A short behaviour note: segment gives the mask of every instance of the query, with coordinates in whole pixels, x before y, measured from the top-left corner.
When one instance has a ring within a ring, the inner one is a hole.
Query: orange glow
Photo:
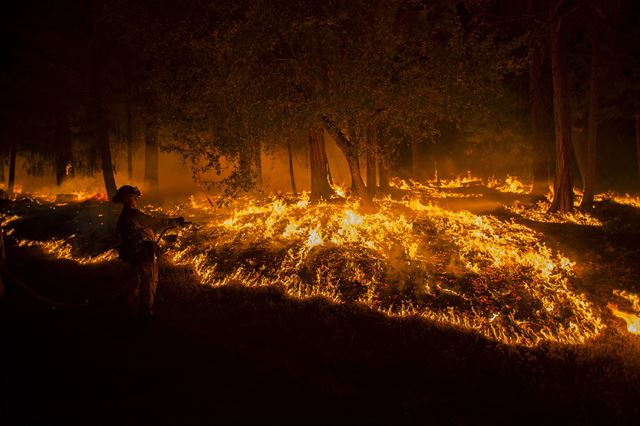
[[[182,216],[198,224],[197,230],[188,228],[177,230],[175,243],[166,246],[166,257],[173,263],[192,267],[203,286],[221,286],[233,282],[249,286],[276,286],[293,298],[324,297],[336,303],[357,303],[391,316],[415,316],[472,330],[504,343],[534,346],[542,342],[580,344],[599,335],[605,326],[598,312],[586,298],[572,289],[574,261],[546,246],[537,232],[516,221],[462,211],[451,211],[425,201],[431,198],[482,196],[483,186],[473,177],[438,186],[433,182],[422,183],[393,179],[391,185],[403,191],[403,199],[380,198],[376,200],[379,209],[374,213],[362,211],[357,200],[311,203],[309,195],[262,198],[236,197],[225,208],[216,208],[203,198],[191,196],[187,202],[168,209],[155,205],[144,206],[149,213]],[[544,202],[531,208],[518,205],[507,207],[526,219],[578,223],[591,226],[602,226],[592,216],[580,213],[562,216],[546,214]],[[117,256],[113,249],[93,258],[73,255],[69,243],[57,240],[44,242],[20,241],[20,245],[37,246],[57,257],[83,263],[113,261]],[[514,178],[494,187],[513,192],[525,191],[527,187]],[[469,190],[459,194],[448,190],[458,184],[478,187],[478,195]]]
[[[619,318],[624,320],[627,326],[627,331],[633,334],[640,335],[640,316],[632,314],[622,311],[618,309],[617,305],[610,303],[607,306],[611,311],[613,315]]]

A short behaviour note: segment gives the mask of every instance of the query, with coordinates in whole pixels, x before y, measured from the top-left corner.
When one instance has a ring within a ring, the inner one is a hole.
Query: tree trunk
[[[334,139],[347,160],[349,167],[352,183],[351,187],[355,195],[361,199],[365,208],[372,208],[375,206],[368,192],[365,184],[362,178],[358,158],[358,150],[357,144],[347,138],[341,130],[327,117],[323,117],[323,121],[326,129]]]
[[[6,179],[5,174],[5,157],[4,152],[0,152],[0,183],[4,183]]]
[[[598,51],[595,39],[596,35],[594,31],[592,43],[592,52],[589,99],[588,126],[586,153],[586,163],[585,172],[583,175],[583,198],[581,204],[581,208],[588,209],[592,207],[595,191],[596,169],[597,143],[597,124],[598,102],[598,69],[599,63]]]
[[[10,148],[9,168],[9,172],[7,188],[7,192],[10,197],[13,197],[14,192],[15,180],[15,172],[16,164],[17,148],[13,144]]]
[[[570,108],[568,92],[568,79],[566,49],[566,38],[564,26],[560,23],[556,9],[558,5],[551,4],[552,19],[551,38],[551,51],[555,134],[555,163],[554,196],[549,211],[553,212],[557,211],[568,212],[573,211],[573,188],[570,164],[571,139],[570,126]]]
[[[159,161],[158,126],[156,120],[152,119],[147,121],[145,128],[145,167],[144,180],[151,188],[157,188],[159,184]]]
[[[580,176],[582,182],[584,185],[584,181],[587,167],[586,165],[587,159],[587,155],[586,151],[587,147],[587,141],[588,133],[587,129],[578,127],[571,127],[571,137],[573,152],[578,168],[578,172]],[[587,119],[584,121],[588,121],[588,117]]]
[[[636,148],[638,171],[639,178],[640,176],[640,101],[635,102],[635,130]]]
[[[239,152],[239,160],[238,169],[240,176],[240,189],[247,191],[252,191],[255,187],[255,178],[253,172],[253,168],[255,159],[250,149],[244,149]]]
[[[377,188],[377,169],[376,136],[376,129],[370,126],[367,130],[367,150],[366,154],[367,168],[367,187],[369,195],[372,199],[375,197]]]
[[[336,195],[328,180],[328,162],[326,154],[324,139],[324,133],[321,126],[314,126],[309,129],[310,162],[311,184],[311,200],[326,199]]]
[[[104,110],[101,108],[97,108],[97,131],[96,138],[101,157],[101,164],[105,186],[108,196],[110,199],[115,195],[117,188],[115,180],[111,153],[110,149],[109,132],[108,122]]]
[[[294,172],[294,167],[293,162],[292,151],[291,142],[289,138],[286,139],[287,144],[288,158],[289,169],[290,179],[292,190],[294,196],[297,196],[297,190]]]
[[[533,182],[532,195],[542,195],[546,192],[548,185],[548,162],[545,136],[545,115],[544,96],[543,73],[544,50],[537,42],[530,49],[529,85],[530,91],[531,113],[532,137],[532,146],[533,162],[532,166]]]
[[[127,127],[126,131],[127,145],[127,173],[128,179],[131,183],[133,180],[133,121],[130,102],[127,102]]]
[[[262,191],[262,171],[261,150],[261,146],[260,142],[257,142],[254,151],[254,165],[255,183],[255,187],[258,191]]]
[[[352,151],[343,152],[347,159],[348,164],[352,181],[352,189],[356,195],[365,201],[365,204],[370,203],[372,201],[366,186],[362,178],[358,155]]]
[[[101,53],[97,41],[96,34],[98,30],[96,23],[96,17],[93,1],[88,0],[85,2],[86,22],[86,34],[89,41],[88,48],[88,62],[90,75],[91,91],[93,98],[90,106],[95,127],[94,132],[95,142],[101,158],[101,166],[106,190],[109,198],[113,197],[117,191],[110,148],[109,133],[109,122],[102,91],[104,74],[104,70],[98,60]]]
[[[386,159],[379,155],[378,162],[379,186],[379,193],[386,194],[390,192],[390,175],[389,166]]]
[[[411,144],[412,166],[412,175],[414,179],[419,180],[421,179],[420,159],[420,147],[417,141],[412,140]]]
[[[57,186],[62,185],[67,178],[73,176],[73,159],[71,133],[66,117],[62,117],[62,119],[58,122],[55,134],[56,144],[55,162],[56,182]]]

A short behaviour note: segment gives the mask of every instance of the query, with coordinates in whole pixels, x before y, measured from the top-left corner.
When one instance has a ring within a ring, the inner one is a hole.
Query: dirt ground
[[[132,277],[130,268],[118,261],[88,265],[50,258],[36,248],[18,247],[8,238],[7,265],[14,275],[38,290],[62,300],[92,300],[88,308],[58,309],[34,299],[5,275],[6,292],[0,303],[0,421],[2,425],[141,424],[367,424],[637,424],[640,414],[640,337],[627,334],[623,323],[605,309],[613,289],[640,290],[640,209],[602,201],[592,213],[606,224],[598,228],[567,224],[525,223],[543,234],[545,243],[577,261],[575,289],[588,295],[609,326],[600,337],[580,347],[545,344],[532,349],[502,344],[467,331],[417,318],[394,319],[357,305],[338,305],[319,298],[302,301],[287,298],[279,288],[247,288],[239,283],[217,288],[201,288],[190,270],[165,264],[161,271],[156,320],[147,324],[126,319],[123,298],[111,299]],[[50,238],[66,232],[58,227],[44,235],[49,215],[41,212],[24,219],[22,232]],[[85,240],[87,251],[102,249],[97,239],[88,234]],[[512,214],[498,207],[493,213],[511,218]],[[76,219],[78,212],[67,212]]]

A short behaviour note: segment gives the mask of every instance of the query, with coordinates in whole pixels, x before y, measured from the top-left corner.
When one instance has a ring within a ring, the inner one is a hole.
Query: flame
[[[580,210],[575,210],[569,213],[562,212],[548,213],[550,205],[549,201],[542,201],[537,203],[532,207],[527,207],[518,203],[505,207],[511,212],[531,221],[546,223],[570,223],[578,225],[600,227],[604,225],[600,220],[588,213]],[[580,201],[576,201],[577,206]]]
[[[168,250],[168,256],[177,264],[192,265],[203,285],[220,286],[233,281],[249,286],[279,286],[295,299],[322,296],[338,303],[349,301],[361,303],[392,316],[419,316],[475,330],[497,340],[532,346],[544,340],[578,344],[598,335],[604,325],[584,296],[572,292],[569,286],[574,264],[571,260],[547,248],[536,233],[527,227],[490,216],[480,216],[467,212],[453,212],[422,202],[418,196],[396,201],[389,198],[378,200],[379,212],[369,214],[360,213],[358,202],[309,204],[307,194],[297,199],[272,198],[267,201],[236,199],[228,211],[197,210],[192,202],[186,206],[204,226],[195,240],[187,231],[180,231],[177,246]],[[396,180],[397,185],[405,185],[419,195],[421,188]],[[232,252],[236,258],[251,257],[241,262],[229,262]],[[397,286],[410,282],[413,289],[408,292]]]
[[[116,250],[112,249],[95,256],[84,257],[74,255],[72,251],[72,245],[66,241],[75,236],[73,235],[66,240],[60,240],[56,239],[44,241],[18,240],[18,246],[23,247],[37,247],[48,253],[56,258],[69,260],[81,264],[90,264],[99,263],[116,260],[118,257]]]
[[[498,191],[508,193],[526,194],[531,192],[533,185],[531,184],[525,184],[517,177],[508,175],[504,181],[494,178],[490,178],[486,187],[495,189]]]
[[[624,320],[626,323],[628,332],[635,334],[640,335],[640,316],[632,314],[622,311],[618,309],[617,305],[610,303],[607,306],[611,311],[613,315],[619,318]]]
[[[167,257],[176,264],[191,265],[203,286],[220,286],[236,281],[247,286],[277,286],[294,298],[324,297],[336,303],[359,303],[391,316],[416,316],[476,331],[490,338],[506,343],[533,346],[546,341],[580,344],[598,335],[606,325],[586,297],[571,290],[574,262],[546,246],[537,232],[522,224],[488,215],[478,215],[465,211],[453,212],[426,202],[426,198],[481,196],[484,187],[470,175],[460,180],[423,183],[393,179],[391,184],[405,193],[403,200],[377,199],[379,210],[374,213],[363,213],[357,201],[310,203],[308,192],[296,197],[273,197],[261,200],[239,197],[230,201],[226,209],[214,208],[209,203],[194,197],[170,210],[155,206],[147,206],[151,213],[184,216],[201,224],[197,232],[187,229],[178,230],[176,243],[166,248]],[[23,241],[23,245],[38,246],[57,257],[85,263],[110,261],[117,256],[113,250],[94,257],[80,257],[73,254],[69,243],[62,240],[44,242]],[[514,207],[514,213],[544,220],[541,203],[534,208]],[[514,178],[498,186],[510,191],[526,190],[524,184]],[[564,221],[573,220],[600,226],[593,218],[552,216],[552,220]],[[468,191],[461,195],[448,190],[455,186],[478,188],[479,194]]]
[[[627,325],[627,329],[629,333],[640,335],[640,296],[623,290],[617,290],[613,290],[613,294],[618,297],[625,300],[637,314],[632,314],[619,310],[617,305],[613,303],[608,303],[607,306],[611,311],[613,315],[625,321]]]
[[[633,207],[640,208],[640,196],[634,196],[627,193],[623,195],[616,194],[612,192],[608,192],[606,193],[597,195],[593,198],[597,201],[611,200],[617,203]]]

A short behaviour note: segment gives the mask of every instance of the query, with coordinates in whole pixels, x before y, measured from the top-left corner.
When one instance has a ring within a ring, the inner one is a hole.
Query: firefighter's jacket
[[[121,252],[121,257],[125,260],[133,253],[137,251],[144,242],[156,243],[156,232],[164,228],[174,225],[179,224],[179,219],[158,218],[148,215],[137,209],[124,207],[117,222],[117,229],[122,239]]]

